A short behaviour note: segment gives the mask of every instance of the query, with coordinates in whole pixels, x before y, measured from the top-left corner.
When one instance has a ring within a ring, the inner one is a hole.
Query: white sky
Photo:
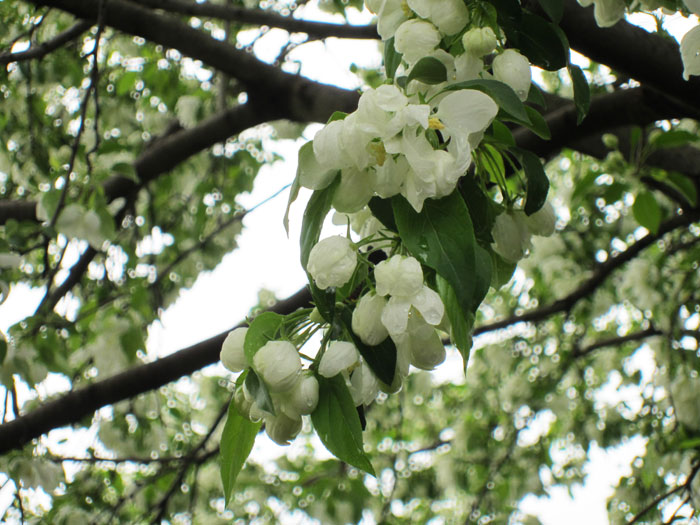
[[[163,356],[219,333],[238,323],[257,301],[259,290],[268,289],[281,299],[289,296],[305,284],[306,279],[299,263],[298,241],[301,218],[308,195],[302,194],[293,207],[290,217],[290,237],[286,236],[281,223],[289,192],[285,192],[244,218],[244,229],[238,239],[239,248],[226,256],[215,270],[201,274],[192,288],[182,292],[180,297],[149,330],[147,346],[149,357]],[[608,523],[605,504],[620,476],[627,472],[632,458],[644,452],[644,439],[636,438],[615,450],[605,451],[593,446],[586,468],[585,484],[575,486],[571,497],[564,487],[552,487],[549,498],[525,497],[521,510],[536,514],[545,525]],[[366,67],[377,67],[381,62],[377,43],[372,41],[345,41],[331,39],[299,47],[290,56],[301,63],[301,74],[312,79],[349,88],[359,88],[356,76],[348,72],[351,63]],[[262,168],[256,180],[254,191],[237,199],[240,205],[247,209],[262,201],[293,180],[296,168],[296,152],[303,140],[267,141],[266,145],[286,159]],[[7,328],[33,312],[42,295],[41,291],[19,286],[13,288],[8,299],[0,308],[0,331]],[[273,29],[255,43],[255,54],[264,60],[272,60],[287,37],[286,32]],[[266,438],[258,438],[252,455],[259,461],[295,449],[278,447]],[[462,379],[451,375],[450,370],[461,370],[461,362],[456,366],[450,365],[462,359],[455,351],[435,374],[440,381]],[[697,22],[674,15],[666,26],[680,36]],[[330,20],[329,16],[308,5],[299,9],[303,18]],[[12,491],[2,490],[0,494],[0,516],[11,500]],[[77,447],[95,438],[91,433],[74,436]],[[68,386],[64,380],[46,386],[47,391],[62,390]],[[652,19],[645,15],[634,15],[634,23],[646,26]],[[360,24],[368,22],[368,13],[351,16],[351,22]],[[317,127],[306,128],[310,136],[316,131]],[[59,436],[66,437],[65,431],[57,431]]]

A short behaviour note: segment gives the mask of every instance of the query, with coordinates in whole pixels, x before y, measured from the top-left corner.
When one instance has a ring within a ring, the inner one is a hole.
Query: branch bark
[[[141,0],[140,4],[145,6],[170,12],[200,17],[216,18],[222,20],[253,25],[274,27],[283,29],[293,33],[306,33],[309,37],[317,39],[332,37],[354,39],[379,39],[375,26],[356,26],[344,24],[335,24],[309,21],[281,15],[274,12],[257,9],[249,9],[237,6],[214,4],[210,2],[196,3],[180,0]]]
[[[218,361],[221,347],[228,331],[176,352],[162,359],[127,370],[112,377],[73,391],[45,404],[28,413],[0,426],[0,454],[20,448],[30,441],[55,428],[72,424],[93,413],[100,408],[154,389]],[[270,310],[283,315],[309,305],[311,298],[308,289],[304,288],[292,296],[274,305]]]
[[[88,30],[92,25],[90,21],[81,20],[68,29],[60,33],[53,38],[30,48],[24,51],[15,53],[7,52],[0,54],[0,65],[6,65],[11,63],[36,59],[40,59],[55,50],[70,42],[78,37],[84,32]]]

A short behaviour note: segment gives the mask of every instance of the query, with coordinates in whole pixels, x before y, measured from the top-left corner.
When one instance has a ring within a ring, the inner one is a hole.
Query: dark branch
[[[91,22],[81,20],[68,29],[57,35],[53,38],[42,43],[31,47],[25,51],[13,53],[7,52],[0,54],[0,65],[6,65],[11,63],[36,59],[40,59],[50,53],[75,39],[92,26]]]
[[[53,401],[48,402],[29,413],[0,426],[0,454],[20,448],[27,443],[52,429],[76,423],[100,408],[154,389],[218,361],[221,345],[227,334],[225,332],[156,361],[127,370],[114,376],[66,394]],[[306,287],[292,296],[274,305],[270,310],[285,315],[310,304],[311,297]]]
[[[201,17],[207,17],[246,24],[281,28],[292,33],[305,33],[311,37],[317,39],[332,37],[355,39],[379,39],[375,26],[357,26],[316,22],[297,19],[272,12],[258,9],[251,9],[235,6],[216,4],[206,2],[201,4],[179,0],[141,0],[139,4],[175,13]]]
[[[601,28],[597,26],[593,13],[593,8],[583,8],[574,0],[564,0],[564,15],[559,25],[566,35],[572,48],[595,61],[607,65],[612,69],[638,81],[643,85],[654,89],[667,96],[675,98],[694,110],[700,110],[700,77],[693,77],[688,82],[682,79],[683,68],[678,45],[675,41],[647,31],[622,20],[610,28]],[[542,12],[539,2],[529,1],[527,6],[535,12]]]
[[[286,73],[225,42],[217,40],[205,33],[189,26],[173,16],[162,14],[136,4],[122,0],[109,0],[104,9],[104,24],[125,33],[139,36],[168,48],[173,48],[190,57],[201,60],[204,64],[223,72],[245,84],[252,94],[260,101],[257,110],[271,110],[276,116],[266,118],[286,118],[303,122],[312,121],[325,122],[334,110],[351,111],[356,107],[358,97],[356,92],[314,82],[303,77]],[[32,3],[58,8],[81,18],[96,20],[99,6],[91,0],[31,0]]]
[[[558,313],[570,311],[578,301],[592,294],[607,278],[611,273],[635,257],[643,250],[673,230],[690,224],[700,218],[700,212],[694,211],[683,215],[679,215],[667,221],[661,225],[657,234],[649,233],[622,252],[598,266],[591,277],[580,285],[577,289],[566,296],[538,309],[532,310],[519,315],[515,315],[499,321],[478,327],[474,331],[474,336],[484,333],[504,328],[520,322],[537,322]]]

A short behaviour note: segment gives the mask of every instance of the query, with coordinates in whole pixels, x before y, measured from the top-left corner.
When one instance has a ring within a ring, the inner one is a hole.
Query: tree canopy
[[[4,301],[31,288],[42,291],[37,310],[0,334],[0,453],[1,519],[11,523],[307,523],[537,523],[521,504],[526,496],[544,497],[555,487],[581,483],[592,449],[643,444],[607,502],[612,523],[690,522],[700,506],[700,271],[700,128],[700,5],[697,1],[535,0],[271,0],[0,0],[0,133],[0,291]],[[300,262],[310,281],[294,295],[253,305],[246,319],[230,319],[231,330],[159,358],[147,349],[146,332],[201,274],[215,268],[236,246],[248,210],[237,202],[254,187],[259,170],[280,160],[269,144],[303,137],[288,205],[294,209],[299,193],[309,197],[301,223]],[[330,39],[375,41],[384,59],[381,68],[351,67],[361,89],[347,89],[306,78],[294,50]],[[260,58],[254,44],[273,28],[285,35],[272,60]],[[256,442],[276,448],[269,458],[247,457]],[[329,23],[309,19],[318,9],[336,17]],[[86,436],[78,451],[62,445],[78,435]],[[684,36],[670,26],[687,21]],[[345,227],[331,236],[330,220]],[[368,24],[351,25],[359,11]],[[459,361],[460,374],[443,373]]]

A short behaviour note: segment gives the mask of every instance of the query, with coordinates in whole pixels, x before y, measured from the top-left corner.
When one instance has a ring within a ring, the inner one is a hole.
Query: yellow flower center
[[[384,146],[381,141],[379,142],[372,142],[369,146],[371,155],[373,156],[375,160],[377,165],[382,166],[386,159],[386,151]]]
[[[430,129],[437,130],[441,130],[445,128],[444,124],[442,123],[438,117],[430,117],[428,123],[429,130]]]

